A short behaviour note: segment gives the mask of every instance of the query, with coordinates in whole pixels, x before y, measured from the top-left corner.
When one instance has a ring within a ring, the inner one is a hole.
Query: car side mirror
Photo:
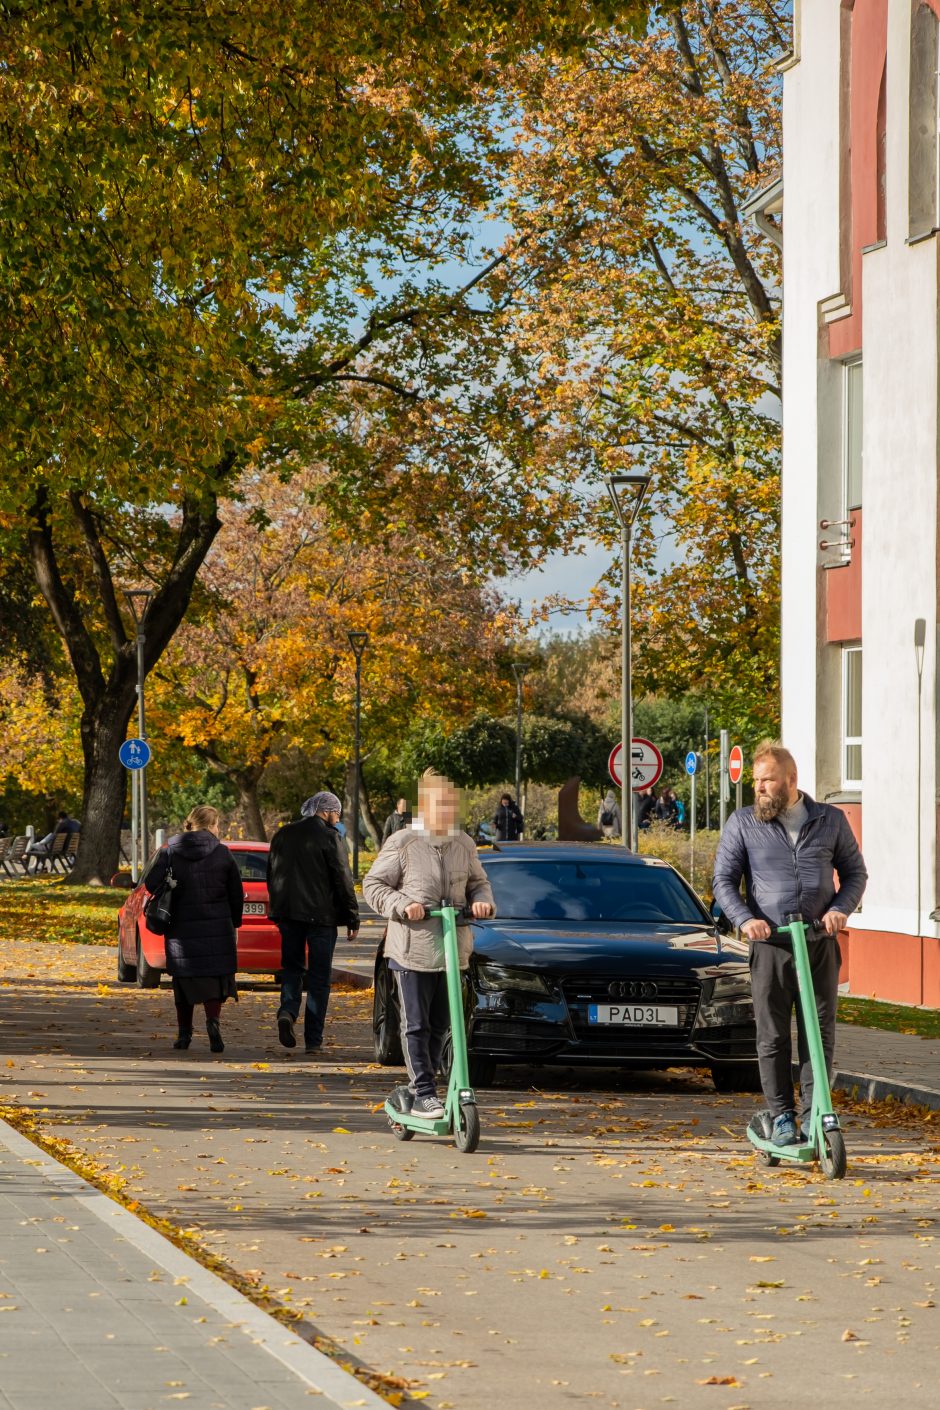
[[[122,889],[130,891],[134,885],[130,871],[120,871],[111,876],[109,884],[113,889]]]
[[[708,908],[716,927],[721,935],[730,935],[734,933],[734,928],[716,900],[712,899]]]

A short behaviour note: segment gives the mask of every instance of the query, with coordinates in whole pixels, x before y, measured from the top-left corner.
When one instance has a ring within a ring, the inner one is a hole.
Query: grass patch
[[[838,1007],[838,1019],[842,1022],[915,1036],[936,1039],[940,1038],[940,1009],[923,1009],[851,997],[840,997]]]
[[[70,884],[68,877],[39,877],[31,880],[5,881],[0,885],[0,941],[41,941],[55,943],[116,945],[117,913],[128,893],[122,890]]]

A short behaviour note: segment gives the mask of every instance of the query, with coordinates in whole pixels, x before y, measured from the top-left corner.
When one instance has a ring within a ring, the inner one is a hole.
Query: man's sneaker
[[[796,1144],[798,1140],[798,1134],[796,1120],[794,1111],[787,1111],[774,1118],[771,1139],[773,1144],[777,1146],[786,1146]]]
[[[277,1019],[280,1044],[287,1048],[293,1048],[297,1045],[294,1030],[295,1020],[289,1013],[280,1013]]]
[[[441,1120],[445,1114],[445,1109],[437,1096],[424,1096],[415,1098],[411,1110],[411,1114],[418,1117],[433,1120]]]
[[[323,1048],[322,1042],[315,1043],[305,1042],[305,1056],[316,1056],[322,1054]]]

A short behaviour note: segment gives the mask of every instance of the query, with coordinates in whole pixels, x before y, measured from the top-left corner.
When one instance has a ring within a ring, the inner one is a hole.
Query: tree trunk
[[[362,826],[377,851],[381,844],[381,832],[371,808],[363,776],[360,767],[359,786],[359,817],[360,833]],[[344,774],[344,812],[349,822],[349,828],[353,827],[355,774],[355,761],[346,762]]]
[[[247,837],[252,840],[267,841],[267,835],[258,795],[259,778],[240,776],[236,780],[238,786],[240,805]]]
[[[360,775],[360,799],[363,821],[367,832],[376,850],[381,847],[382,828],[374,813],[366,784],[363,776]]]
[[[109,690],[95,710],[84,710],[81,727],[84,764],[84,780],[80,842],[71,878],[76,884],[107,884],[117,867],[120,855],[121,826],[125,807],[127,780],[118,752],[126,737],[127,727],[136,702],[132,683],[116,701]]]

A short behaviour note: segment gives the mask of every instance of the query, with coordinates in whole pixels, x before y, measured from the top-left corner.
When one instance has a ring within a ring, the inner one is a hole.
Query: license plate
[[[678,1009],[674,1007],[666,1007],[630,1004],[597,1005],[591,1004],[589,1008],[589,1024],[608,1024],[632,1026],[667,1026],[678,1027]]]
[[[258,903],[246,902],[243,907],[243,914],[257,916],[262,916],[266,914],[266,905],[263,903]]]

